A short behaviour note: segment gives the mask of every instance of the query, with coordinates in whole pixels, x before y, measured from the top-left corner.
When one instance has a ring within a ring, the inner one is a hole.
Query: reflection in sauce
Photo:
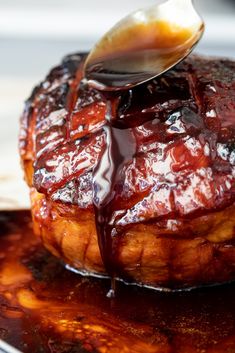
[[[235,348],[235,285],[206,289],[189,293],[163,294],[137,288],[120,285],[119,294],[116,298],[110,301],[105,295],[109,285],[108,281],[103,280],[83,278],[66,270],[62,264],[45,250],[33,233],[29,212],[1,212],[0,217],[1,245],[0,262],[0,338],[5,340],[25,353],[84,353],[88,352],[105,353],[157,353],[210,353],[233,352]]]
[[[187,55],[188,55],[193,45],[200,37],[203,27],[195,34],[193,28],[182,27],[176,24],[163,21],[149,21],[146,23],[135,23],[126,28],[122,28],[114,33],[111,37],[107,35],[98,45],[88,58],[88,62],[85,75],[91,85],[96,88],[103,90],[114,90],[119,87],[130,87],[141,81],[144,81],[165,71],[174,65]]]

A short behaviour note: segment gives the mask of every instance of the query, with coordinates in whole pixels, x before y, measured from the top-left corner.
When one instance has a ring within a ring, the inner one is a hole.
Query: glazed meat
[[[44,82],[36,88],[27,103],[21,121],[20,152],[27,182],[31,189],[32,212],[35,231],[49,250],[64,261],[80,271],[110,276],[153,287],[180,288],[227,281],[235,279],[234,203],[235,193],[235,61],[192,56],[159,78],[133,89],[110,95],[89,88],[83,76],[83,66],[85,55],[75,54],[65,58],[61,65],[52,70]]]

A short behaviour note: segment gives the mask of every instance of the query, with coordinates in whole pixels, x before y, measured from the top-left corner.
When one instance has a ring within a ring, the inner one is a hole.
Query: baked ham
[[[75,54],[66,57],[60,66],[54,68],[40,85],[35,88],[25,107],[21,120],[20,153],[26,179],[31,191],[32,213],[35,233],[40,236],[46,248],[66,263],[84,273],[115,276],[128,282],[154,287],[177,289],[224,282],[235,279],[235,121],[235,62],[229,60],[191,56],[161,77],[133,89],[114,94],[110,97],[103,93],[89,87],[83,77],[83,65],[86,54]],[[113,201],[108,203],[109,217],[104,227],[111,229],[109,238],[103,238],[102,230],[97,230],[97,220],[102,209],[94,207],[95,188],[99,187],[94,180],[94,170],[102,167],[107,149],[107,114],[115,115],[119,134],[123,134],[122,144],[124,149],[129,149],[128,134],[135,140],[135,150],[124,163],[118,164],[118,177],[111,189]]]

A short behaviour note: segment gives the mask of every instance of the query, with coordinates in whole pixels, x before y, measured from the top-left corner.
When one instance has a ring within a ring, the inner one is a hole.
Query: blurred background
[[[121,0],[115,1],[103,0],[0,0],[0,163],[0,207],[15,207],[11,200],[17,196],[19,204],[23,207],[27,207],[26,187],[21,180],[22,176],[19,165],[17,146],[17,137],[19,126],[18,120],[23,107],[23,102],[29,95],[31,90],[46,74],[50,68],[60,62],[61,58],[68,53],[89,50],[98,38],[116,22],[131,11],[157,2],[157,0]],[[194,3],[206,21],[206,32],[202,41],[195,51],[205,54],[235,57],[235,0],[195,0]]]

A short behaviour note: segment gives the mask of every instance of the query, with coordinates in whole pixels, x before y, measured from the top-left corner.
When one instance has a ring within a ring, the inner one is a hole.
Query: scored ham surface
[[[112,211],[114,224],[123,229],[115,247],[120,270],[118,276],[128,281],[157,287],[180,288],[235,279],[234,214],[235,180],[235,62],[229,60],[192,56],[161,77],[136,88],[112,97],[112,108],[121,121],[128,121],[128,126],[135,138],[137,149],[132,161],[124,165],[122,172],[124,176],[115,189],[116,196]],[[41,236],[46,247],[56,255],[77,269],[104,274],[105,270],[101,259],[97,238],[92,196],[92,173],[104,150],[106,142],[105,126],[105,116],[110,108],[107,96],[87,86],[85,80],[81,81],[85,54],[74,54],[65,58],[61,65],[51,71],[45,81],[36,88],[27,102],[21,121],[20,152],[27,182],[31,188],[32,210],[35,232]]]

